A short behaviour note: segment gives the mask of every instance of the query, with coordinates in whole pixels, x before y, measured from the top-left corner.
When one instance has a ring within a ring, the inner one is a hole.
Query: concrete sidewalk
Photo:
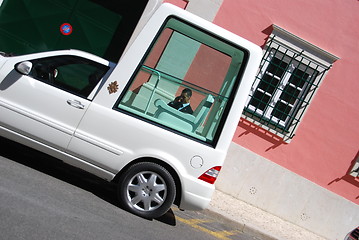
[[[325,240],[325,238],[319,236],[307,230],[286,221],[269,213],[257,208],[217,190],[216,190],[214,194],[208,210],[215,212],[224,216],[243,225],[243,231],[248,232],[255,233],[255,235],[264,239],[293,240]]]

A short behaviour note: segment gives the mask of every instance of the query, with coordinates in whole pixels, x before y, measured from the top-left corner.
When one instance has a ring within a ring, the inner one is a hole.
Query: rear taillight
[[[199,179],[211,184],[215,184],[214,183],[216,180],[221,169],[221,166],[218,166],[214,167],[210,169],[201,175],[198,179]]]

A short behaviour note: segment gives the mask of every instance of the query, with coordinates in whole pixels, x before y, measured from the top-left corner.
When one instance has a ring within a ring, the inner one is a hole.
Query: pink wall
[[[298,0],[294,1],[280,0],[224,0],[220,10],[215,19],[215,23],[259,45],[263,45],[270,32],[267,28],[275,24],[321,48],[339,57],[322,83],[298,128],[295,136],[289,144],[284,143],[275,136],[243,120],[239,124],[233,141],[240,145],[352,201],[359,204],[359,179],[346,175],[359,151],[359,96],[359,26],[359,2],[355,0]]]
[[[187,1],[183,0],[164,0],[163,2],[171,3],[172,4],[185,9],[188,3]]]

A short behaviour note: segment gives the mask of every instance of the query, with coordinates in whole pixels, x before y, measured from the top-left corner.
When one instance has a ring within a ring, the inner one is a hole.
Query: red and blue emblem
[[[60,32],[64,35],[69,35],[71,34],[73,29],[71,25],[72,24],[67,23],[63,23],[60,27]]]

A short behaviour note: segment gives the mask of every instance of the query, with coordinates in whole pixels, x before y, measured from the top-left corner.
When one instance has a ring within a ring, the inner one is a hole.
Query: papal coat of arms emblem
[[[116,93],[118,89],[118,85],[117,81],[113,81],[115,82],[111,82],[107,88],[109,92],[109,94]]]

